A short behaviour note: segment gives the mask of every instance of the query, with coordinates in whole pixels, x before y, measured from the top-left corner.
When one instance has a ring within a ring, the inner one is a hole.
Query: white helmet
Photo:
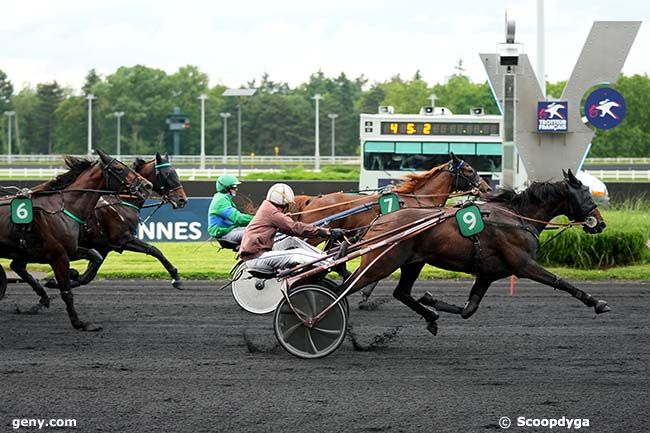
[[[277,205],[283,206],[294,202],[294,193],[291,187],[283,183],[274,184],[268,191],[266,198],[269,201]]]

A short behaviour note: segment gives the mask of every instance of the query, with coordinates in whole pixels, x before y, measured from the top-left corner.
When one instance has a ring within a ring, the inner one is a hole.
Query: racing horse
[[[48,263],[52,268],[72,325],[76,329],[86,331],[97,331],[102,328],[92,323],[80,320],[74,306],[73,297],[70,286],[69,273],[71,259],[97,259],[98,255],[96,251],[78,246],[80,229],[92,212],[100,196],[110,192],[124,192],[145,199],[151,194],[152,184],[123,163],[100,150],[96,150],[101,159],[94,161],[68,156],[64,158],[69,171],[40,186],[38,191],[31,194],[34,212],[31,224],[26,227],[19,227],[11,221],[9,206],[0,206],[0,257],[12,259],[11,268],[36,291],[40,298],[39,304],[49,308],[50,299],[43,288],[26,270],[27,263]]]
[[[137,231],[140,220],[140,211],[146,201],[142,198],[131,196],[108,195],[100,198],[94,210],[90,215],[87,221],[86,228],[81,234],[80,245],[87,248],[93,248],[101,254],[102,260],[90,260],[85,272],[80,277],[76,271],[71,273],[71,288],[90,283],[95,277],[104,260],[112,250],[121,253],[126,250],[153,256],[165,267],[172,279],[172,286],[178,289],[182,289],[182,283],[177,270],[158,248],[137,238]],[[158,193],[164,202],[168,202],[175,209],[184,207],[188,200],[177,173],[169,161],[168,155],[162,156],[157,152],[155,158],[149,161],[138,158],[131,167],[140,175],[153,184],[153,192]],[[50,280],[44,285],[48,287],[56,287],[56,280]]]
[[[435,167],[421,174],[412,173],[405,176],[403,182],[390,192],[397,193],[402,206],[406,208],[428,208],[444,205],[453,191],[466,191],[474,189],[484,194],[492,190],[489,185],[472,166],[456,156],[454,153],[450,153],[450,161]],[[294,204],[290,205],[289,214],[299,221],[310,223],[353,208],[362,205],[376,204],[382,194],[363,195],[339,193],[333,193],[317,197],[301,195],[296,197]],[[332,221],[329,225],[332,228],[340,228],[350,230],[367,228],[380,214],[379,206],[368,206],[365,211]],[[361,290],[362,299],[360,303],[360,308],[364,308],[378,281]],[[350,275],[343,264],[336,270],[344,276]],[[323,240],[317,238],[308,240],[314,246]]]
[[[569,171],[562,181],[535,183],[519,194],[506,190],[486,196],[487,202],[478,206],[484,216],[484,230],[470,239],[460,234],[458,220],[452,217],[457,209],[445,209],[446,216],[439,223],[419,231],[413,231],[414,235],[362,256],[361,264],[346,283],[351,293],[375,281],[381,280],[401,268],[401,277],[392,295],[427,320],[427,329],[436,336],[437,329],[438,310],[459,315],[466,320],[474,314],[492,282],[511,275],[532,280],[566,292],[601,314],[610,311],[608,304],[579,289],[543,268],[535,259],[539,244],[539,235],[551,219],[559,215],[565,215],[574,221],[581,221],[585,231],[591,234],[600,233],[605,227],[605,223],[588,189]],[[419,301],[411,296],[412,287],[426,263],[439,268],[473,274],[475,278],[468,300],[463,308],[434,298],[428,291]],[[365,240],[392,231],[400,231],[408,224],[431,216],[432,210],[416,209],[402,209],[379,218],[376,225],[365,236]]]
[[[397,193],[404,208],[443,206],[452,192],[476,189],[483,193],[491,191],[490,187],[472,166],[452,153],[449,162],[434,167],[428,171],[419,174],[411,173],[406,175],[403,182],[390,192]],[[289,215],[302,222],[310,223],[364,204],[376,203],[382,194],[363,195],[340,193],[332,193],[316,197],[301,195],[295,197],[295,202],[289,206]],[[332,221],[329,226],[333,228],[340,228],[350,230],[368,226],[380,213],[377,205],[363,212]],[[317,244],[323,239],[316,239],[309,242]]]

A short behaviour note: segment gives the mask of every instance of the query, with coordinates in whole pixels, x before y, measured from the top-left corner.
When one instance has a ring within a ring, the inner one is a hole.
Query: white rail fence
[[[64,168],[0,168],[0,178],[7,179],[51,178],[66,171]],[[604,181],[629,181],[650,182],[650,170],[587,170],[590,174]],[[177,168],[177,173],[184,179],[209,179],[218,177],[227,172],[230,173],[237,169],[229,168],[211,168],[203,170],[196,168]],[[262,170],[258,169],[242,168],[242,174],[246,174],[257,171],[280,171],[277,169],[266,169]]]

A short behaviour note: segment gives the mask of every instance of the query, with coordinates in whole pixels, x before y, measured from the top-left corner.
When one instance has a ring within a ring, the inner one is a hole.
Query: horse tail
[[[4,298],[6,291],[7,287],[7,283],[8,283],[6,274],[1,264],[0,265],[0,300]]]

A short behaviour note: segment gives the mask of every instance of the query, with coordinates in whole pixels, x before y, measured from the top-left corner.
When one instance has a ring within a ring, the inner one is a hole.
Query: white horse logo
[[[614,101],[610,101],[608,98],[604,100],[600,101],[596,108],[600,113],[600,118],[604,117],[608,115],[617,120],[620,118],[610,110],[614,108],[620,107],[620,104]]]
[[[567,108],[564,105],[557,103],[554,102],[550,104],[543,111],[549,114],[548,120],[557,117],[561,119],[565,119],[564,118],[558,111],[558,110]]]

